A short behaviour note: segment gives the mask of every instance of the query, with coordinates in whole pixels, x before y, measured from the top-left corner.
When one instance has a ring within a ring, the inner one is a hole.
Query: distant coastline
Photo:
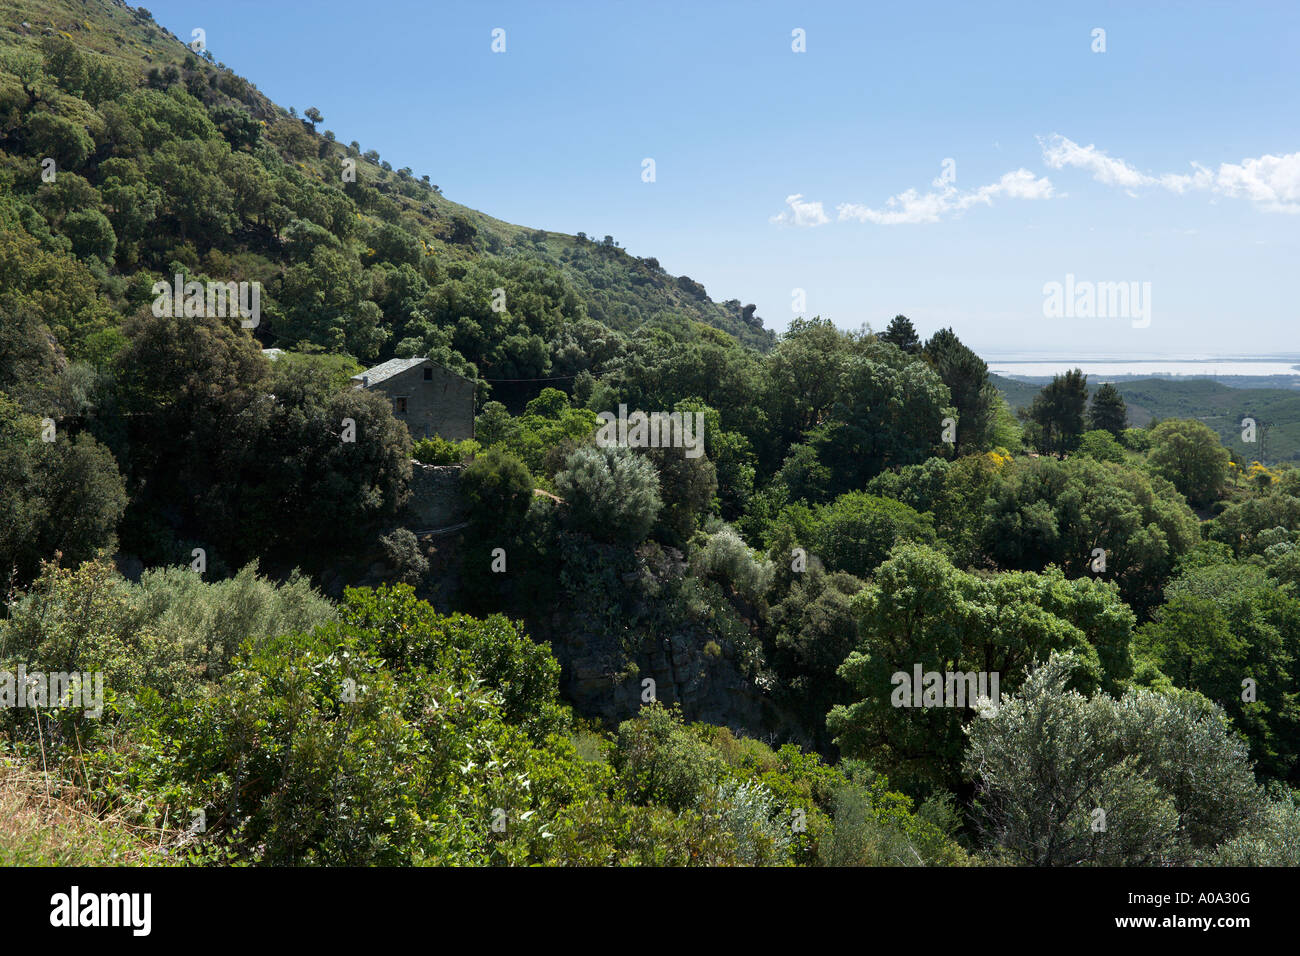
[[[1167,357],[1102,355],[1063,357],[1057,354],[1007,353],[988,352],[982,356],[993,374],[1024,381],[1046,379],[1073,368],[1078,368],[1094,380],[1131,380],[1145,378],[1211,378],[1232,385],[1235,378],[1280,379],[1279,384],[1300,384],[1300,353],[1287,353],[1264,356],[1228,356],[1188,355]]]

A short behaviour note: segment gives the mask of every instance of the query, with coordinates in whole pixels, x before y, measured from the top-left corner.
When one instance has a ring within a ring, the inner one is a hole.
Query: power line
[[[497,379],[481,378],[482,381],[494,383],[510,383],[533,382],[555,381],[570,380],[574,379],[577,375],[562,376],[537,378]]]
[[[418,537],[425,537],[448,533],[464,529],[470,525],[467,521],[457,524],[441,528],[411,532]]]

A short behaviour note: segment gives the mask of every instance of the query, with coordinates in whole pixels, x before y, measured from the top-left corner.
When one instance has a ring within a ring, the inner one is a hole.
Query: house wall
[[[385,393],[393,402],[395,417],[406,423],[413,440],[436,435],[449,440],[460,440],[474,437],[474,383],[441,367],[431,365],[415,367],[390,378],[372,387]],[[398,413],[396,399],[406,397],[406,414]],[[432,380],[424,381],[424,367],[432,368]]]

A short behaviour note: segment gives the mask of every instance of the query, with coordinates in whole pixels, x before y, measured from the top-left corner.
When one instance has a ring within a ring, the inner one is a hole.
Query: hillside
[[[1203,421],[1219,434],[1225,446],[1231,449],[1244,461],[1259,460],[1269,463],[1300,460],[1300,396],[1293,390],[1274,388],[1239,389],[1204,379],[1185,381],[1166,381],[1158,379],[1116,383],[1130,410],[1132,424],[1144,426],[1154,419],[1195,418]],[[1247,417],[1254,418],[1259,426],[1259,445],[1246,445],[1241,442],[1242,420]]]
[[[61,247],[84,263],[112,311],[126,316],[146,301],[153,280],[182,270],[200,280],[261,282],[263,317],[255,332],[264,346],[348,352],[364,365],[417,352],[437,355],[481,379],[568,378],[594,365],[603,328],[622,333],[650,324],[668,325],[678,334],[697,323],[727,332],[746,344],[766,350],[774,338],[740,301],[714,302],[698,282],[666,273],[655,259],[629,256],[611,237],[596,240],[510,225],[443,197],[435,178],[391,165],[378,151],[327,129],[314,107],[301,119],[284,110],[206,52],[194,53],[141,9],[112,0],[3,1],[0,5],[0,147],[8,154],[0,172],[0,191],[25,200],[42,215],[43,226],[18,207],[9,211],[53,251]],[[93,335],[113,320],[100,314],[59,339],[72,357],[94,355]],[[58,180],[44,182],[41,161],[49,157]],[[505,302],[493,303],[496,288],[505,289]]]
[[[1244,462],[1259,460],[1269,464],[1300,461],[1300,396],[1294,389],[1274,388],[1236,388],[1206,379],[1153,379],[1114,382],[1127,403],[1130,425],[1144,428],[1156,419],[1187,418],[1203,421],[1218,433],[1224,445],[1229,448]],[[1028,408],[1042,386],[990,374],[993,382],[1013,409]],[[1241,421],[1248,416],[1254,418],[1259,426],[1259,443],[1252,445],[1243,444]]]
[[[1001,393],[1013,411],[1023,408],[1028,408],[1032,403],[1034,397],[1041,389],[1040,385],[1024,382],[990,373],[989,380]]]
[[[1097,390],[1086,430],[1087,382],[1069,374],[1045,388],[997,379],[951,327],[923,339],[902,313],[880,330],[846,331],[828,317],[795,318],[775,341],[740,302],[713,303],[698,285],[602,241],[512,226],[445,199],[432,180],[332,133],[315,106],[299,117],[119,2],[0,2],[0,823],[0,863],[276,866],[1171,866],[1300,864],[1300,469],[1234,464],[1215,433],[1256,414],[1271,456],[1289,409],[1281,396],[1184,383],[1128,383],[1131,420],[1180,413],[1150,430],[1128,427],[1118,394]],[[352,371],[399,358],[356,388]],[[275,44],[298,23],[288,15],[266,35]],[[996,387],[1033,415],[1013,417]]]

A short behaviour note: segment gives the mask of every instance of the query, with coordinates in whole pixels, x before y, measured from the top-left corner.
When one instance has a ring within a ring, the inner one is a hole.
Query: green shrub
[[[1261,799],[1243,743],[1232,730],[1221,708],[1189,690],[1166,694],[1134,689],[1118,700],[1101,693],[1088,697],[1065,688],[1076,660],[1053,652],[1049,661],[1030,673],[1022,687],[989,718],[973,720],[964,767],[976,779],[987,840],[1019,863],[1041,866],[1094,864],[1127,865],[1189,864],[1248,830]]]
[[[840,786],[835,792],[832,805],[833,825],[819,844],[820,863],[827,866],[896,866],[963,865],[969,862],[967,855],[939,825],[911,812],[911,799],[885,790],[883,777],[868,785],[855,773],[855,779]]]
[[[468,508],[470,521],[480,527],[492,527],[499,537],[509,536],[519,529],[532,502],[534,482],[527,466],[503,448],[494,446],[467,467],[461,478],[460,487]]]
[[[412,458],[426,465],[448,465],[459,464],[473,458],[480,450],[480,445],[474,439],[466,439],[459,441],[447,440],[437,436],[415,441],[412,450]]]
[[[555,476],[556,491],[566,504],[566,517],[570,526],[598,540],[634,544],[644,539],[653,525],[662,505],[655,469],[648,459],[625,448],[584,446],[569,456],[562,471]]]
[[[722,782],[708,798],[704,806],[718,816],[721,826],[732,838],[735,848],[734,852],[738,863],[746,866],[778,865],[788,862],[792,842],[789,819],[781,819],[781,808],[770,790],[761,783],[750,781],[742,782],[731,780]]]
[[[749,602],[760,601],[772,582],[774,572],[772,562],[752,551],[734,529],[724,525],[720,530],[708,536],[702,545],[696,548],[692,555],[692,566],[697,574],[729,584]]]
[[[1101,461],[1123,462],[1125,458],[1123,448],[1115,439],[1109,431],[1096,429],[1084,433],[1076,453]]]
[[[1213,861],[1216,865],[1237,866],[1300,867],[1300,796],[1293,792],[1281,791],[1262,806],[1258,821],[1250,828],[1221,845],[1214,854]]]
[[[654,802],[678,811],[699,805],[707,792],[722,778],[724,763],[708,745],[684,726],[677,705],[671,708],[655,703],[643,709],[637,717],[623,722],[619,727],[613,762],[630,796],[641,803]]]
[[[429,572],[429,561],[421,550],[416,535],[408,529],[400,528],[379,539],[385,554],[385,561],[394,572],[398,580],[405,584],[417,585]]]
[[[1123,430],[1120,435],[1120,440],[1124,447],[1132,451],[1145,452],[1151,447],[1151,433],[1149,429],[1131,427]]]
[[[442,617],[405,587],[347,590],[338,621],[301,633],[274,638],[237,656],[225,677],[204,694],[166,701],[150,690],[114,701],[109,716],[117,730],[112,744],[84,756],[74,775],[151,825],[205,808],[209,843],[230,841],[242,861],[286,865],[527,864],[545,862],[557,815],[565,806],[590,800],[612,783],[612,771],[602,763],[584,760],[568,739],[568,713],[557,705],[558,665],[548,650],[500,616],[481,621],[463,616]]]

